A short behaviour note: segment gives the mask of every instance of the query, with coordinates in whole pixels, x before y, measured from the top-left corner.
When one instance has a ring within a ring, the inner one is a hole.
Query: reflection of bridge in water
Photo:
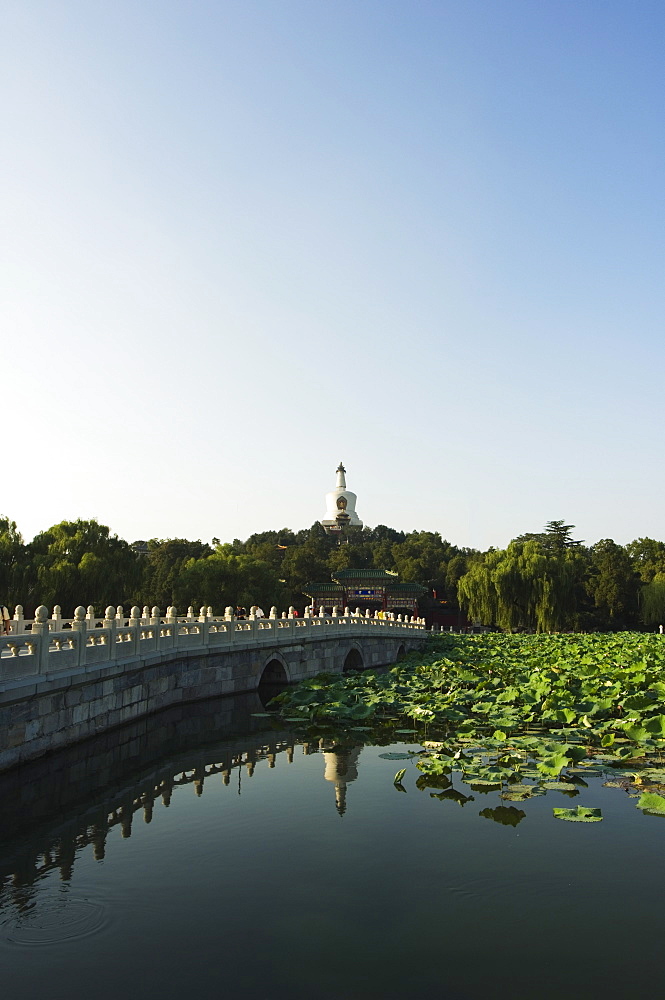
[[[137,817],[150,824],[156,806],[168,807],[175,789],[192,784],[198,797],[203,795],[206,782],[220,777],[224,785],[235,784],[240,794],[243,779],[251,778],[259,764],[274,769],[279,757],[292,764],[297,747],[306,755],[323,751],[325,779],[334,783],[337,809],[341,816],[345,810],[346,785],[357,777],[358,747],[298,742],[289,731],[273,729],[271,720],[254,716],[265,711],[257,693],[170,709],[39,761],[30,763],[0,776],[0,810],[3,820],[0,836],[0,905],[10,901],[20,912],[32,906],[37,884],[55,870],[65,883],[71,879],[77,855],[91,845],[95,861],[104,859],[108,834],[118,827],[122,838],[130,838]]]

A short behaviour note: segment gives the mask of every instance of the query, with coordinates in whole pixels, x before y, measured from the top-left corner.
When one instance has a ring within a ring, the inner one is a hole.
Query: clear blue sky
[[[63,518],[96,517],[128,540],[157,536],[230,539],[270,528],[307,526],[324,515],[323,497],[342,458],[364,523],[437,531],[457,544],[487,548],[558,517],[577,525],[576,538],[663,538],[665,317],[664,68],[665,5],[661,1],[571,0],[301,0],[196,0],[5,0],[0,28],[0,82],[3,94],[0,183],[3,460],[0,507],[28,537]]]

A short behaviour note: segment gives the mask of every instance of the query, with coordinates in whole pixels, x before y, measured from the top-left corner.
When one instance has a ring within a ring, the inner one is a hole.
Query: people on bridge
[[[7,606],[2,606],[0,610],[0,614],[2,630],[3,634],[10,634],[10,621],[11,621],[9,612]]]

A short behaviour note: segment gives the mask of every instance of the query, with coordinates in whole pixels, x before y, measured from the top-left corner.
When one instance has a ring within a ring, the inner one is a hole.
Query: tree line
[[[27,618],[33,616],[36,605],[61,606],[64,617],[72,617],[75,605],[92,605],[100,613],[107,605],[177,607],[179,611],[205,605],[219,613],[227,606],[297,607],[301,611],[309,601],[302,590],[308,582],[326,582],[337,569],[372,567],[396,571],[402,580],[418,582],[428,588],[431,596],[423,598],[421,612],[443,602],[451,611],[460,608],[470,619],[508,630],[613,630],[654,626],[665,620],[665,542],[642,537],[625,546],[605,538],[590,546],[572,538],[573,525],[551,520],[541,533],[522,534],[503,549],[481,551],[452,544],[433,531],[402,532],[385,526],[350,529],[348,544],[340,545],[317,524],[297,532],[287,529],[254,534],[244,541],[156,539],[128,543],[94,520],[62,521],[25,543],[14,521],[0,517],[0,604],[22,604]]]

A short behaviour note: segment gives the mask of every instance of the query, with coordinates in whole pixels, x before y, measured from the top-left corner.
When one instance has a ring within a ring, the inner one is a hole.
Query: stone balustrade
[[[331,614],[321,611],[313,617],[307,608],[303,617],[298,617],[293,607],[280,614],[274,606],[267,617],[257,617],[252,608],[247,619],[236,619],[233,608],[227,607],[223,617],[214,617],[211,607],[201,607],[197,615],[191,606],[185,615],[179,615],[175,607],[167,608],[164,617],[158,607],[133,607],[127,617],[122,607],[107,606],[104,617],[96,617],[94,607],[77,607],[73,619],[62,618],[60,606],[55,606],[51,614],[45,606],[38,607],[34,619],[25,619],[20,604],[10,622],[10,633],[0,637],[0,682],[112,664],[120,666],[125,661],[129,666],[138,659],[166,654],[195,651],[226,651],[249,645],[274,645],[313,638],[324,639],[351,633],[366,636],[398,631],[421,636],[426,630],[424,619],[385,613],[383,617],[366,611],[333,608]]]

